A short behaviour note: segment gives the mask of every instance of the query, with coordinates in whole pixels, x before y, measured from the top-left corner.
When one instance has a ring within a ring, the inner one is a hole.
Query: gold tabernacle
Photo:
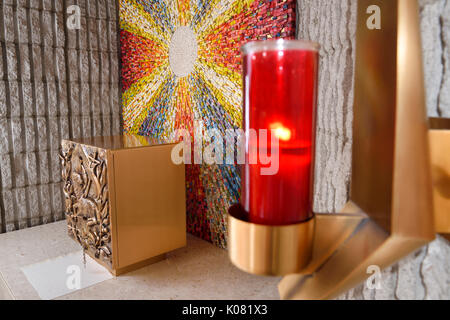
[[[186,245],[185,180],[185,165],[175,165],[171,160],[171,151],[176,144],[132,135],[122,136],[89,138],[62,141],[62,170],[68,227],[70,236],[80,243],[84,251],[115,275],[130,271],[161,260],[170,251]]]

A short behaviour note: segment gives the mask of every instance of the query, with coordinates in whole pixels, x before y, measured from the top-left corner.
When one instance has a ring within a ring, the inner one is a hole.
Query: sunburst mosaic
[[[247,42],[275,38],[293,38],[295,34],[295,0],[120,0],[120,31],[121,47],[124,130],[129,133],[168,139],[172,138],[177,129],[187,129],[193,136],[194,120],[203,120],[204,129],[217,129],[224,135],[226,129],[240,128],[242,120],[241,98],[242,92],[240,47]],[[240,178],[238,167],[233,165],[186,165],[187,200],[187,224],[189,232],[208,240],[221,247],[226,247],[226,214],[228,206],[239,201]]]

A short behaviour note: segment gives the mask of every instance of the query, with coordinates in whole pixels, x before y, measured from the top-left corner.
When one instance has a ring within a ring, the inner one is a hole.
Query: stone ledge
[[[168,253],[168,259],[124,275],[69,294],[57,299],[156,299],[221,299],[225,300],[256,299],[279,299],[277,287],[280,278],[259,277],[247,274],[235,268],[230,262],[226,251],[218,248],[207,242],[188,235],[187,247]],[[3,284],[0,276],[0,299],[39,299],[38,295],[21,270],[22,267],[78,251],[80,247],[66,234],[66,221],[53,223],[0,235],[0,275],[3,275]]]

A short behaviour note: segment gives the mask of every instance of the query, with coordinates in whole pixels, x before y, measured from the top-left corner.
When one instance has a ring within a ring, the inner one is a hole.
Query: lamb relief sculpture
[[[69,235],[75,239],[82,246],[83,250],[103,263],[112,266],[111,234],[109,196],[107,178],[107,163],[105,150],[77,144],[67,141],[63,141],[62,148],[62,152],[60,156],[62,163],[63,188],[65,197],[66,215],[68,223]]]

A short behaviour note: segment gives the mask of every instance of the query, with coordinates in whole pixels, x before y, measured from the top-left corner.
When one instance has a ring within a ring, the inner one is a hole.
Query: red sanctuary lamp
[[[246,163],[242,168],[241,203],[229,209],[230,243],[230,258],[237,266],[246,271],[259,274],[270,274],[279,275],[297,271],[309,261],[311,253],[312,237],[314,230],[313,207],[313,187],[315,123],[318,69],[318,45],[312,42],[297,40],[268,40],[248,43],[242,47],[243,59],[244,104],[245,156]],[[297,261],[284,261],[290,257]]]

